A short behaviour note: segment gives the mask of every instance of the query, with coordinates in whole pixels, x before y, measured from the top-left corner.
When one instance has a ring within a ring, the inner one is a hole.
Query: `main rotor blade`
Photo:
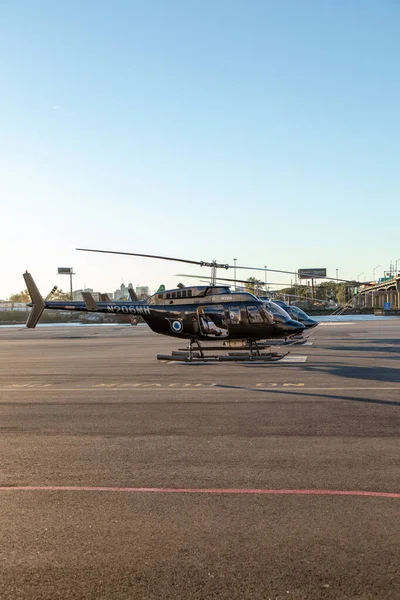
[[[121,255],[133,256],[158,259],[197,265],[210,267],[230,269],[255,270],[257,271],[281,273],[294,275],[298,275],[298,272],[287,271],[267,268],[242,266],[225,264],[226,263],[218,263],[215,261],[210,262],[206,261],[198,261],[164,256],[143,254],[126,252],[92,249],[76,248],[76,250],[81,251],[103,253]],[[354,281],[330,277],[327,276],[319,279],[328,279],[332,281],[338,281],[350,283],[354,283]],[[312,279],[312,275],[310,273],[310,277],[306,277],[304,273],[302,279]]]
[[[235,279],[234,279],[219,277],[217,275],[216,280],[219,281],[225,281],[241,283],[246,283],[250,285],[254,283],[247,280]],[[269,282],[269,280],[267,283],[260,281],[258,281],[254,284],[258,286],[273,285],[283,285],[289,287],[290,287],[290,284],[286,283]],[[188,277],[193,278],[200,279],[204,277],[204,275],[199,276],[195,275],[183,274],[177,274],[174,276],[179,277]]]
[[[141,257],[152,258],[173,261],[199,265],[202,266],[208,264],[203,262],[177,258],[167,257],[165,256],[151,255],[135,253],[115,251],[102,250],[94,249],[90,249],[76,248],[77,251],[82,251],[113,254],[122,255]]]
[[[296,275],[298,276],[298,272],[286,271],[267,268],[257,267],[237,266],[235,267],[229,264],[228,268],[233,268],[247,270],[253,270],[266,272],[266,271]],[[354,283],[356,280],[350,280],[331,277],[327,275],[328,276],[317,278],[314,277],[314,279],[322,279],[333,281],[349,283]],[[301,279],[313,279],[313,277],[311,273],[308,274],[304,273]]]
[[[266,271],[280,273],[290,274],[297,275],[297,272],[286,271],[267,268],[263,268],[259,267],[260,268],[255,267],[239,266],[238,265],[235,267],[229,264],[229,268],[233,268],[247,270],[254,270],[266,272]]]

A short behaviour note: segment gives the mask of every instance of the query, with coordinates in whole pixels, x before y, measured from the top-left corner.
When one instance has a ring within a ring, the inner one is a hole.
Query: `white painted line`
[[[398,338],[389,332],[388,333],[382,332],[376,331],[378,332],[373,332],[365,334],[348,334],[351,339],[363,341],[374,340],[394,340],[398,341]]]
[[[279,364],[280,363],[304,363],[306,362],[308,357],[304,355],[290,355],[292,356],[287,356],[282,359],[278,361],[275,361]]]
[[[322,326],[333,325],[353,325],[357,323],[353,322],[332,321],[330,322],[321,322],[320,321],[319,326],[324,325]]]

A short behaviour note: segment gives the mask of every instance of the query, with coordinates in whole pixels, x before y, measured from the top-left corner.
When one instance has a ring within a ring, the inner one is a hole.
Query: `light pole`
[[[71,302],[73,299],[73,291],[72,276],[75,274],[72,267],[59,267],[58,270],[58,274],[67,275],[71,276],[70,277],[70,290]]]
[[[232,259],[234,260],[234,285],[235,291],[237,291],[236,278],[236,270],[237,258]]]
[[[336,280],[338,280],[338,269],[336,269]]]
[[[395,264],[396,264],[395,268],[396,274],[396,276],[398,272],[397,269],[397,264],[399,260],[400,262],[400,258],[398,258],[397,260],[396,258]]]
[[[366,273],[362,272],[358,274],[357,278],[357,282],[361,282],[360,281],[359,277],[362,275],[366,275],[364,274]]]
[[[264,266],[265,272],[265,288],[267,292],[267,266]]]
[[[379,265],[378,265],[374,267],[373,270],[373,280],[375,283],[375,270],[381,266]]]

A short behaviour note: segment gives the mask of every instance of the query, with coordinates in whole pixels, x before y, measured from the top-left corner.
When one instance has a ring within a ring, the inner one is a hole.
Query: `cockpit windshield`
[[[266,301],[263,303],[267,311],[271,314],[274,321],[278,321],[283,322],[291,320],[291,319],[287,312],[279,306],[273,302],[269,301]]]
[[[299,307],[295,306],[291,305],[293,306],[290,306],[291,312],[293,313],[294,317],[298,317],[302,319],[308,319],[308,315],[301,309]]]

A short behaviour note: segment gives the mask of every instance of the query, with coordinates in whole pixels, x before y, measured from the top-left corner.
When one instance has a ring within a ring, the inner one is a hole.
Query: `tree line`
[[[314,301],[328,302],[330,299],[340,304],[344,304],[350,300],[357,291],[357,282],[344,282],[324,281],[314,286]],[[282,296],[286,295],[294,297],[299,301],[312,302],[312,289],[310,285],[297,284],[281,289],[278,295]],[[253,277],[249,277],[245,285],[245,290],[256,295],[265,295],[265,283]]]
[[[8,300],[8,302],[16,303],[17,302],[23,303],[27,303],[31,301],[29,293],[27,289],[18,292],[20,293],[11,294]],[[61,289],[56,289],[51,295],[52,300],[57,301],[62,301],[71,300],[71,293],[65,292]]]

